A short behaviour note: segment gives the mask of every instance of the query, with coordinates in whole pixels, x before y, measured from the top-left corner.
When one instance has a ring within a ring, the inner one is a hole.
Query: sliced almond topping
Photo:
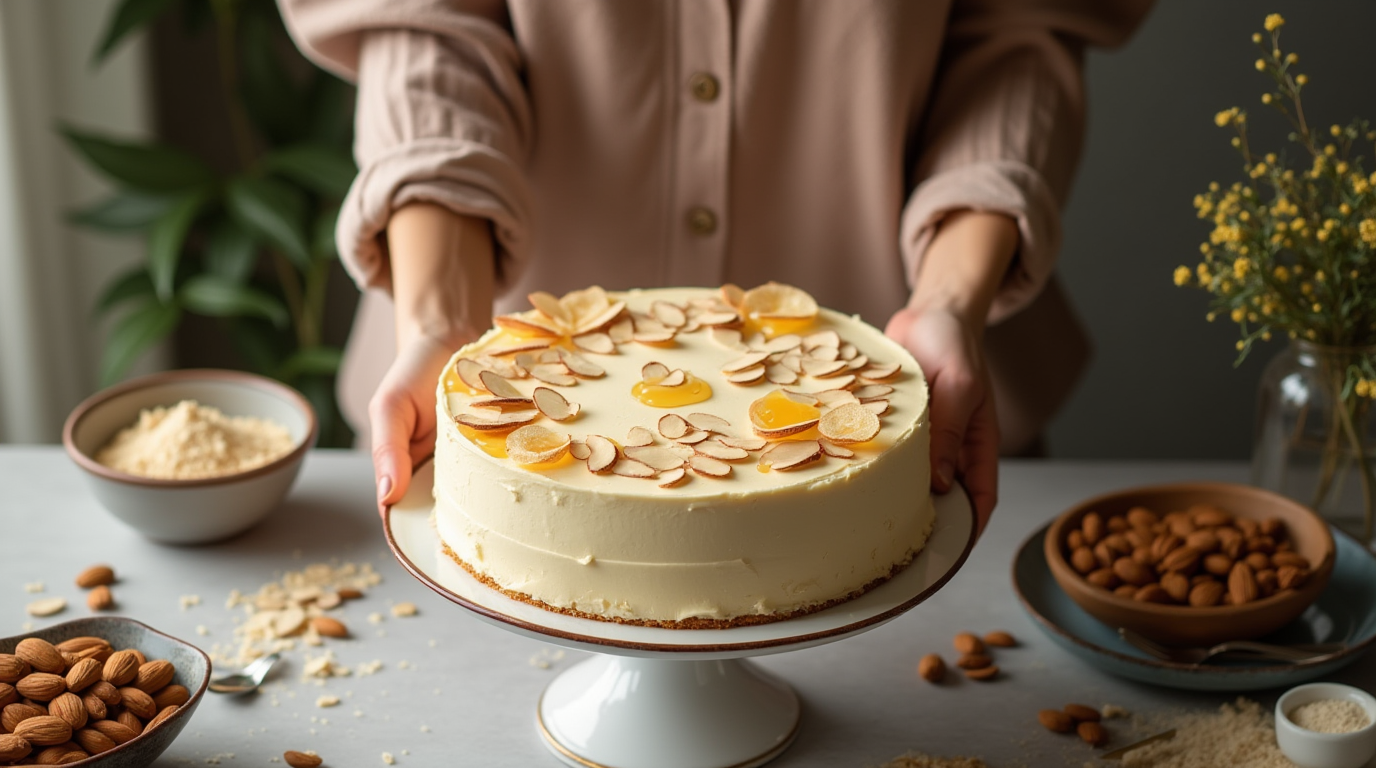
[[[511,361],[504,360],[488,355],[483,355],[474,359],[482,366],[508,379],[526,378],[527,373],[522,367]]]
[[[618,344],[628,343],[632,340],[634,333],[634,325],[631,319],[628,317],[617,321],[610,326],[607,330],[608,335],[612,341]]]
[[[764,379],[766,368],[763,364],[757,366],[733,373],[727,375],[727,380],[731,383],[741,385],[752,385],[758,383]]]
[[[548,348],[553,342],[553,338],[534,338],[510,344],[496,347],[491,347],[483,350],[486,356],[501,357],[513,354]]]
[[[739,330],[718,328],[711,331],[711,337],[713,342],[726,349],[734,351],[739,351],[743,352],[747,350],[742,340],[742,336]]]
[[[680,307],[667,301],[657,300],[651,303],[650,311],[654,318],[664,325],[670,328],[681,328],[688,323],[687,313]]]
[[[764,344],[764,350],[772,354],[782,353],[792,351],[796,349],[800,346],[802,341],[800,337],[794,334],[784,334],[769,340]]]
[[[667,450],[686,461],[696,454],[691,445],[686,445],[676,442],[672,442],[662,446]]]
[[[573,375],[584,378],[599,378],[605,375],[606,371],[600,366],[575,352],[563,349],[558,351],[560,361]]]
[[[585,442],[579,441],[571,441],[569,450],[571,455],[576,459],[581,461],[585,461],[589,458],[591,451]]]
[[[697,320],[690,318],[684,326],[679,329],[679,333],[692,333],[697,331],[702,327]]]
[[[817,393],[816,398],[819,404],[826,408],[834,407],[848,403],[858,403],[859,401],[852,392],[845,390],[831,390]]]
[[[827,440],[820,440],[819,443],[822,450],[826,455],[837,458],[848,459],[854,458],[855,455],[853,451],[845,447],[836,445]]]
[[[740,316],[734,312],[724,312],[708,311],[698,315],[693,319],[702,327],[711,327],[715,328],[725,326],[734,325],[740,322]]]
[[[546,387],[536,387],[532,395],[536,408],[547,417],[555,421],[564,421],[573,417],[580,411],[580,406],[576,403],[571,403],[560,393]]]
[[[745,291],[738,286],[728,283],[721,286],[720,291],[720,297],[729,306],[735,309],[739,310],[744,300]]]
[[[836,361],[839,357],[839,350],[835,347],[816,347],[808,351],[808,355],[811,359],[820,361],[829,362]]]
[[[685,372],[680,369],[675,369],[657,383],[659,386],[670,387],[674,387],[683,386],[686,382],[687,378]]]
[[[605,472],[617,463],[618,455],[617,447],[611,440],[599,435],[590,435],[585,439],[586,446],[589,450],[588,463],[588,469],[595,473]]]
[[[718,416],[712,414],[699,412],[695,413],[690,413],[686,418],[687,422],[696,429],[710,432],[723,433],[729,432],[731,428],[730,422]]]
[[[656,332],[645,332],[637,331],[633,336],[633,340],[638,343],[650,345],[661,344],[665,344],[674,341],[676,335],[673,330],[667,330]]]
[[[821,446],[817,440],[804,440],[800,441],[787,441],[776,444],[766,455],[761,458],[761,464],[765,465],[774,470],[786,471],[800,468],[819,460],[823,455]]]
[[[729,476],[732,472],[732,466],[723,461],[699,454],[692,457],[689,461],[689,466],[697,473],[708,477],[721,478]]]
[[[851,373],[846,375],[835,375],[830,377],[819,379],[819,384],[821,385],[817,391],[837,390],[847,388],[854,384],[856,377]]]
[[[737,437],[724,435],[713,438],[724,445],[749,451],[758,451],[764,448],[768,443],[763,438],[755,437]]]
[[[778,364],[779,364],[796,374],[803,374],[802,361],[802,357],[796,353],[788,353],[781,357]]]
[[[552,320],[566,326],[571,325],[572,319],[564,307],[560,305],[560,300],[547,292],[539,291],[528,294],[527,298],[533,307],[544,314]]]
[[[654,434],[649,430],[640,426],[632,426],[628,432],[627,439],[622,443],[624,448],[654,445]]]
[[[826,330],[815,333],[809,335],[803,339],[803,344],[806,349],[813,350],[820,347],[838,348],[841,344],[839,334],[834,330]]]
[[[753,334],[749,337],[744,339],[743,342],[750,351],[755,352],[761,352],[765,351],[766,338],[763,333],[758,332]]]
[[[534,313],[499,315],[494,318],[494,324],[498,327],[521,334],[551,337],[558,337],[562,335],[561,329],[535,311]]]
[[[624,477],[641,478],[650,478],[656,476],[656,470],[638,461],[630,459],[623,459],[617,461],[612,468],[612,473]]]
[[[644,333],[660,333],[668,331],[673,333],[674,329],[661,323],[651,315],[637,312],[630,314],[637,334]]]
[[[890,407],[890,401],[886,399],[876,399],[864,403],[861,405],[877,416],[881,416],[887,413]]]
[[[585,316],[580,313],[576,313],[574,329],[580,334],[596,331],[606,326],[622,314],[625,309],[625,303],[618,301],[612,303],[603,310],[590,316]]]
[[[569,435],[556,432],[540,425],[532,424],[517,428],[506,437],[506,451],[509,458],[519,464],[535,464],[555,461],[569,449],[571,441]]]
[[[642,378],[646,383],[656,383],[660,380],[669,375],[670,369],[661,363],[655,362],[651,362],[644,365],[641,370]]]
[[[665,471],[681,467],[685,460],[673,451],[663,447],[650,445],[652,446],[643,446],[627,447],[624,452],[627,457],[642,463],[658,471]]]
[[[534,378],[545,383],[557,386],[571,387],[577,385],[577,379],[569,373],[567,368],[561,363],[544,363],[533,366],[529,371],[530,375]]]
[[[710,438],[710,433],[704,430],[693,430],[678,439],[675,442],[686,445],[692,445]]]
[[[783,365],[776,364],[772,364],[766,367],[766,378],[773,384],[784,385],[795,384],[798,380],[798,374]]]
[[[687,478],[686,471],[681,467],[662,472],[658,478],[660,487],[665,488],[670,488],[675,487],[683,483]]]
[[[526,378],[529,374],[529,369],[540,363],[539,355],[528,352],[524,352],[515,355],[515,364],[522,370]]]
[[[832,361],[830,362],[811,359],[806,359],[802,361],[803,370],[806,374],[813,377],[824,377],[834,375],[847,369],[845,361]]]
[[[721,369],[723,373],[734,373],[753,368],[762,364],[768,357],[770,353],[761,351],[762,352],[753,352],[736,359],[724,365]]]
[[[690,430],[688,422],[678,415],[670,413],[663,416],[659,419],[657,427],[661,435],[670,440],[676,440],[687,434]]]
[[[844,404],[828,411],[822,415],[818,427],[821,434],[829,440],[838,445],[847,445],[872,440],[880,432],[880,422],[879,417],[859,404]]]
[[[900,364],[895,363],[886,365],[873,365],[859,373],[863,378],[869,381],[884,381],[894,377],[900,372],[901,368]]]
[[[885,397],[893,392],[894,388],[891,386],[880,384],[874,384],[861,387],[852,391],[854,395],[861,403],[871,400],[880,399]]]
[[[503,398],[521,398],[526,397],[506,379],[491,371],[481,370],[478,375],[483,387],[493,395]]]
[[[475,430],[482,431],[501,431],[528,424],[538,417],[540,411],[533,409],[528,410],[512,411],[493,415],[473,413],[466,413],[458,414],[455,418],[456,422]]]
[[[866,367],[869,363],[869,358],[861,353],[854,358],[847,362],[847,369],[854,372]]]
[[[467,406],[473,408],[496,409],[504,411],[513,410],[523,410],[537,407],[531,398],[504,398],[493,396],[481,396],[468,401]]]
[[[550,364],[561,364],[560,348],[552,348],[541,351],[536,357],[537,363]]]
[[[716,439],[708,439],[693,446],[696,453],[725,461],[732,461],[744,459],[749,456],[749,452],[743,449],[726,445]]]
[[[611,336],[602,332],[593,332],[572,337],[573,344],[579,348],[591,353],[608,355],[615,353],[616,347]]]
[[[770,282],[746,292],[742,298],[739,309],[743,315],[762,318],[795,319],[810,319],[818,314],[818,306],[814,298],[803,290],[789,285],[774,282]]]
[[[839,357],[843,360],[850,360],[858,355],[858,351],[855,346],[849,343],[843,343],[839,348]]]
[[[785,396],[792,401],[814,406],[818,406],[820,402],[819,398],[812,393],[799,390],[785,386],[780,389]]]
[[[486,370],[483,366],[474,360],[466,358],[460,358],[455,365],[455,370],[460,379],[472,390],[483,391],[487,389],[480,377],[481,373]]]

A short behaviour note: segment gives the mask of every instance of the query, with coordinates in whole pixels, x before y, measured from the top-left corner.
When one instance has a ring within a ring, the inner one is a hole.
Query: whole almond
[[[131,730],[137,735],[142,733],[145,728],[143,720],[131,712],[126,709],[122,709],[114,719]]]
[[[60,675],[41,672],[35,672],[28,675],[15,684],[16,690],[23,696],[32,700],[45,702],[50,701],[63,693],[67,690],[65,678]]]
[[[126,685],[135,678],[142,661],[136,651],[129,649],[114,652],[103,666],[102,679],[117,687]]]
[[[163,660],[150,660],[140,666],[131,686],[151,695],[154,694],[171,683],[175,675],[175,669],[169,661]]]
[[[109,737],[92,728],[83,728],[74,733],[73,739],[86,751],[93,755],[99,754],[118,746]]]
[[[1134,594],[1132,599],[1138,602],[1163,604],[1171,602],[1170,594],[1158,583],[1152,583],[1141,587]]]
[[[60,695],[52,700],[48,706],[49,714],[59,717],[68,723],[74,731],[85,726],[88,720],[89,714],[82,699],[75,694],[69,692]]]
[[[1105,744],[1108,740],[1107,732],[1099,722],[1093,721],[1085,721],[1078,724],[1076,731],[1079,737],[1088,744],[1094,747],[1099,747]]]
[[[1105,525],[1109,532],[1114,533],[1120,533],[1126,531],[1129,527],[1128,522],[1121,516],[1115,515],[1105,518]]]
[[[71,764],[91,756],[71,742],[65,742],[61,744],[47,747],[32,755],[31,758],[36,765],[62,765]]]
[[[31,637],[20,641],[15,648],[15,655],[29,663],[34,671],[55,674],[62,674],[65,670],[65,661],[55,646],[41,638]]]
[[[1078,572],[1082,574],[1086,574],[1096,569],[1099,565],[1093,551],[1088,547],[1083,546],[1072,551],[1070,561],[1073,568]]]
[[[48,714],[45,708],[36,705],[22,702],[18,702],[5,706],[0,712],[0,731],[13,732],[19,723],[27,719]]]
[[[1145,507],[1136,507],[1129,510],[1125,516],[1130,526],[1134,528],[1144,528],[1149,529],[1159,522],[1159,517],[1152,511]]]
[[[1260,552],[1268,555],[1276,551],[1276,545],[1275,541],[1272,537],[1258,534],[1247,538],[1245,543],[1249,552]]]
[[[19,701],[20,697],[16,689],[10,683],[0,683],[0,708]]]
[[[78,660],[82,659],[91,658],[103,664],[114,651],[109,648],[92,647],[77,653]]]
[[[87,604],[89,609],[93,611],[101,611],[111,609],[116,604],[109,586],[101,585],[92,589],[87,596]]]
[[[1038,712],[1038,720],[1047,729],[1057,733],[1068,733],[1074,730],[1075,724],[1073,717],[1062,710],[1045,709]]]
[[[1194,524],[1200,527],[1214,527],[1228,525],[1233,522],[1233,516],[1227,511],[1211,505],[1197,505],[1189,510]]]
[[[157,708],[151,696],[147,693],[131,686],[119,688],[122,699],[122,706],[141,720],[149,720],[157,714]]]
[[[89,567],[76,576],[76,585],[85,589],[112,584],[115,580],[115,575],[113,570],[110,566],[101,564]]]
[[[1151,554],[1154,561],[1158,563],[1163,559],[1171,552],[1183,545],[1183,539],[1167,532],[1157,536],[1153,541],[1151,545]]]
[[[100,720],[89,723],[89,727],[99,732],[107,737],[117,745],[121,745],[137,737],[141,731],[137,732],[115,720]]]
[[[1150,569],[1128,557],[1120,557],[1113,564],[1114,574],[1125,583],[1137,586],[1144,586],[1154,581],[1154,575]]]
[[[962,669],[967,670],[982,669],[989,666],[993,663],[992,657],[986,654],[980,653],[974,653],[970,654],[964,654],[958,658],[956,665]]]
[[[936,683],[940,682],[945,678],[946,666],[942,658],[936,654],[927,654],[921,658],[918,664],[918,675],[928,682]]]
[[[1172,551],[1162,559],[1158,566],[1161,572],[1178,571],[1189,575],[1197,566],[1201,557],[1199,552],[1187,546],[1182,546]]]
[[[1254,572],[1264,570],[1271,567],[1271,560],[1269,556],[1262,552],[1251,552],[1242,559],[1246,563],[1251,567]]]
[[[1109,568],[1117,557],[1117,553],[1104,541],[1100,541],[1099,543],[1093,546],[1092,551],[1098,564],[1103,568]]]
[[[349,637],[349,632],[346,626],[341,622],[333,618],[326,616],[319,616],[311,618],[310,623],[317,633],[323,636],[337,638],[345,638]]]
[[[962,632],[955,635],[953,639],[953,646],[960,654],[966,654],[983,653],[985,648],[982,640],[973,634],[968,632]]]
[[[1278,568],[1290,566],[1307,569],[1309,568],[1309,563],[1308,559],[1297,553],[1290,551],[1278,551],[1271,555],[1271,563]]]
[[[1117,556],[1124,556],[1130,554],[1133,548],[1132,544],[1128,541],[1125,535],[1120,533],[1113,533],[1103,539],[1102,543]]]
[[[112,650],[110,643],[102,638],[91,636],[78,636],[61,642],[56,645],[58,650],[81,654],[80,653],[92,648],[99,648],[108,650]]]
[[[1139,549],[1145,549],[1151,542],[1154,538],[1154,534],[1151,533],[1149,529],[1141,528],[1132,528],[1124,534],[1128,542],[1133,548],[1134,554]]]
[[[969,679],[981,682],[991,681],[997,677],[1000,671],[998,665],[992,665],[977,669],[969,669],[963,670],[965,677]]]
[[[1118,596],[1129,600],[1133,599],[1140,588],[1130,584],[1122,584],[1113,590],[1113,593]]]
[[[29,663],[15,655],[0,653],[0,682],[13,683],[30,673],[32,669]]]
[[[364,593],[356,588],[348,587],[344,587],[336,590],[336,592],[343,600],[352,600],[364,597]]]
[[[64,670],[68,670],[83,658],[78,654],[58,649],[58,652],[64,660]]]
[[[72,729],[68,723],[61,718],[51,715],[42,715],[25,719],[16,726],[13,732],[35,746],[47,746],[60,744],[69,740],[72,735]]]
[[[177,684],[173,684],[167,686],[153,695],[153,700],[159,711],[169,706],[179,706],[186,703],[190,697],[189,690],[184,686]]]
[[[1112,568],[1106,567],[1092,572],[1085,577],[1088,582],[1105,589],[1113,589],[1117,587],[1120,582]]]
[[[144,731],[151,730],[166,720],[178,711],[179,705],[170,705],[159,710],[157,714],[148,724]]]
[[[1228,592],[1232,605],[1242,605],[1257,599],[1258,589],[1253,569],[1245,562],[1239,562],[1235,564],[1228,577]]]
[[[1284,539],[1285,531],[1285,527],[1283,522],[1279,518],[1271,517],[1263,520],[1258,531],[1263,535],[1271,537],[1276,540]]]
[[[292,768],[316,768],[322,764],[322,758],[316,755],[292,750],[284,752],[283,759],[286,764]]]
[[[1179,603],[1187,602],[1191,586],[1190,579],[1179,572],[1169,572],[1161,577],[1159,583],[1174,602]]]
[[[102,672],[103,665],[92,658],[79,661],[68,670],[66,677],[67,690],[79,693],[100,680]]]
[[[1093,546],[1099,542],[1103,537],[1105,533],[1104,522],[1102,516],[1096,512],[1088,512],[1081,521],[1081,530],[1086,543]]]
[[[1006,631],[996,630],[984,634],[983,641],[989,646],[1007,648],[1016,647],[1018,643],[1015,637]]]
[[[1277,588],[1282,590],[1291,589],[1298,589],[1303,585],[1307,578],[1308,572],[1306,568],[1289,565],[1280,567],[1277,571]]]
[[[88,692],[99,698],[108,706],[115,706],[121,704],[121,696],[117,689],[113,685],[108,682],[101,680],[91,686]]]
[[[136,648],[125,649],[136,658],[138,664],[141,665],[147,662],[148,660],[140,650]]]
[[[1209,553],[1215,551],[1221,545],[1218,537],[1212,530],[1202,529],[1197,530],[1186,537],[1185,542],[1187,546],[1201,553]]]
[[[101,699],[92,694],[88,693],[82,697],[82,701],[87,711],[89,720],[101,720],[106,718],[108,714],[108,707]]]
[[[1187,537],[1198,528],[1189,518],[1181,517],[1170,521],[1168,527],[1171,533],[1183,539]]]
[[[1208,581],[1194,585],[1190,592],[1188,602],[1192,607],[1211,607],[1219,604],[1225,592],[1224,584],[1217,581]]]
[[[32,750],[32,745],[22,737],[9,733],[0,735],[0,762],[17,761],[29,755]]]
[[[1234,560],[1226,554],[1221,552],[1217,552],[1206,555],[1202,560],[1203,570],[1208,573],[1218,576],[1226,576],[1231,570]]]
[[[1098,722],[1101,718],[1101,713],[1097,710],[1086,705],[1071,703],[1063,707],[1063,711],[1077,722]]]
[[[1070,531],[1067,535],[1066,541],[1068,549],[1073,550],[1086,546],[1086,543],[1082,531],[1078,529]]]

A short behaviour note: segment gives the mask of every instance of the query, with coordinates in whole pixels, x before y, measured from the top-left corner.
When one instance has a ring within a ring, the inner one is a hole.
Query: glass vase
[[[1261,377],[1251,477],[1255,485],[1280,492],[1315,509],[1324,518],[1370,547],[1373,540],[1373,497],[1376,493],[1376,452],[1376,421],[1372,416],[1371,400],[1355,393],[1348,372],[1357,361],[1376,353],[1376,347],[1333,347],[1295,339],[1269,363]]]

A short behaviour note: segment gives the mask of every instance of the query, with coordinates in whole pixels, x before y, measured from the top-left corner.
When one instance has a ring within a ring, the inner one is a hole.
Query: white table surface
[[[301,680],[301,651],[292,651],[264,693],[239,699],[208,695],[181,736],[155,765],[268,765],[286,749],[317,750],[330,766],[382,766],[382,752],[392,752],[399,766],[555,767],[533,727],[536,699],[554,674],[579,658],[572,652],[544,670],[531,661],[556,649],[485,624],[427,590],[402,570],[385,546],[374,507],[371,469],[366,454],[337,451],[312,452],[286,503],[259,527],[226,543],[200,547],[169,547],[148,542],[104,512],[90,495],[79,472],[58,447],[4,446],[0,456],[0,635],[87,615],[83,593],[71,581],[87,565],[106,561],[117,569],[120,612],[204,647],[231,642],[234,619],[242,614],[223,607],[231,588],[251,593],[283,571],[330,560],[372,563],[384,579],[364,600],[348,603],[340,615],[357,637],[329,645],[344,665],[380,660],[385,667],[374,676],[333,678],[322,687]],[[804,701],[801,736],[771,768],[871,767],[910,750],[939,755],[979,755],[992,765],[1081,766],[1094,754],[1075,740],[1045,732],[1036,722],[1036,711],[1074,701],[1097,705],[1112,703],[1140,712],[1184,706],[1213,709],[1233,696],[1170,691],[1106,676],[1055,646],[1025,617],[1010,586],[1011,558],[1026,536],[1061,510],[1090,495],[1136,484],[1193,479],[1246,480],[1242,463],[1089,463],[1008,461],[1002,467],[1001,502],[994,520],[961,572],[935,597],[884,627],[838,643],[755,660],[792,684]],[[930,651],[954,660],[950,637],[961,629],[982,632],[998,628],[1014,633],[1022,647],[996,653],[1005,677],[994,683],[933,686],[916,677],[916,661]],[[42,620],[25,616],[26,584],[40,581],[72,604],[63,614]],[[1376,656],[1367,656],[1339,673],[1339,680],[1376,689]],[[392,618],[388,605],[405,599],[421,607],[415,618]],[[326,692],[343,698],[341,706],[319,710],[314,701]],[[202,604],[182,610],[182,595],[200,595]],[[1270,707],[1278,692],[1247,694]],[[387,617],[379,627],[364,621],[375,610]]]

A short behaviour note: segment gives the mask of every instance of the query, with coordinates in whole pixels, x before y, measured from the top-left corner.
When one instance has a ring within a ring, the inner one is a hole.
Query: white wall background
[[[104,325],[93,322],[90,309],[108,278],[139,258],[142,242],[99,237],[76,230],[64,222],[65,211],[99,198],[106,187],[77,161],[53,130],[62,122],[132,137],[147,135],[148,120],[145,55],[141,41],[133,40],[96,70],[90,59],[112,2],[108,0],[0,0],[0,362],[0,442],[51,442],[59,439],[61,423],[72,406],[95,389]],[[157,364],[154,359],[142,361],[143,370]]]

